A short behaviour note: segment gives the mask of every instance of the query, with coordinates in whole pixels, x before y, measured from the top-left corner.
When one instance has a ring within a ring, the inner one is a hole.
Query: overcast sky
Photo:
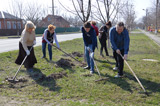
[[[145,11],[141,9],[145,9],[151,6],[152,6],[153,3],[151,3],[155,0],[133,0],[133,1],[135,7],[137,18],[138,19],[145,15]],[[51,10],[51,8],[49,8],[50,7],[52,6],[52,0],[21,0],[19,1],[23,1],[27,2],[25,1],[30,2],[39,2],[37,3],[42,4],[48,6],[48,8]],[[0,0],[0,11],[4,11],[9,10],[9,8],[8,4],[11,3],[12,0]],[[61,3],[67,4],[68,2],[67,1],[69,0],[59,0],[64,2]],[[55,1],[55,5],[58,5],[58,1],[57,3],[58,0],[53,0]]]

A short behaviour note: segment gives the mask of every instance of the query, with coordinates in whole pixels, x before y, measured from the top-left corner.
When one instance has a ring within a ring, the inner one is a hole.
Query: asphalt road
[[[18,45],[20,38],[15,38],[17,39],[0,39],[0,53],[11,51],[20,49],[19,48],[19,43]],[[69,34],[57,35],[57,38],[58,42],[67,41],[68,40],[72,40],[78,38],[82,38],[82,34],[80,33],[76,33],[72,34]],[[36,45],[34,46],[40,46],[42,43],[42,37],[36,37]]]

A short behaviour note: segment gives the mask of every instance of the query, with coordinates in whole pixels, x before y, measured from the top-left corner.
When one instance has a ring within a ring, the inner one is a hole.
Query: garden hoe
[[[16,75],[12,78],[8,78],[7,81],[13,83],[20,81],[16,79],[16,77],[22,66],[26,59],[27,59],[28,55],[26,55],[22,62],[20,66],[15,74]],[[30,52],[32,50],[33,46],[30,48]]]
[[[121,54],[120,55],[125,62],[126,64],[129,68],[132,73],[136,79],[143,90],[146,95],[149,96],[148,92],[147,92],[138,78],[134,72],[131,68],[128,63]]]
[[[100,77],[100,79],[99,80],[95,80],[95,82],[106,80],[109,78],[102,78],[100,72],[94,59],[94,57],[90,57],[92,58],[94,63],[96,67],[96,69]],[[91,50],[89,50],[89,53],[91,53]]]
[[[109,78],[102,78],[100,72],[94,59],[93,57],[93,61],[96,67],[96,69],[100,77],[100,79],[94,81],[96,82],[106,80]]]

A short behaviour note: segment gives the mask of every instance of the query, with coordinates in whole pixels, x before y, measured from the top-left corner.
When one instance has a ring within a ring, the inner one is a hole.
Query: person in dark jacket
[[[100,35],[99,36],[100,45],[101,43],[100,55],[103,56],[103,48],[105,50],[106,56],[109,56],[107,48],[107,44],[106,43],[107,39],[109,39],[109,30],[112,25],[110,21],[109,21],[105,24],[107,25],[102,26],[99,31]]]
[[[119,77],[123,77],[123,73],[124,61],[121,56],[121,55],[124,56],[125,61],[126,60],[128,55],[129,47],[129,41],[130,43],[129,35],[127,30],[124,26],[124,23],[122,22],[118,22],[116,26],[117,27],[112,27],[109,33],[110,35],[110,40],[112,47],[113,51],[113,55],[116,61],[116,67],[112,69],[114,70],[118,70],[118,74],[115,76],[116,78]]]
[[[56,27],[55,26],[50,24],[49,26],[48,24],[48,29],[45,30],[43,35],[42,38],[42,50],[43,54],[42,58],[45,58],[46,56],[46,45],[48,42],[48,46],[49,58],[51,62],[52,60],[52,50],[53,42],[54,40],[58,48],[60,48],[56,35],[55,29]]]
[[[90,69],[90,74],[93,74],[94,72],[94,62],[93,61],[95,48],[97,47],[97,40],[96,33],[94,29],[91,25],[90,22],[86,22],[85,24],[84,22],[84,25],[81,29],[83,35],[83,39],[85,47],[85,54],[87,61],[87,65],[89,65],[83,68],[87,69]]]

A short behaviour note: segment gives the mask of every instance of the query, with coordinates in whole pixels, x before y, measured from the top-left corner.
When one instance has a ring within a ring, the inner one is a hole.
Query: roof
[[[70,23],[61,16],[53,15],[55,16],[51,15],[46,16],[49,17],[56,19],[61,19],[67,23],[70,24]]]
[[[0,11],[0,18],[5,19],[21,19],[11,14],[7,13],[3,11]]]
[[[71,24],[61,16],[53,15],[55,16],[51,15],[47,15],[46,17],[42,19],[39,23],[39,26],[47,27],[49,24],[53,24],[57,27],[59,27],[60,26],[62,22],[64,22],[69,25]],[[51,19],[49,22],[47,18],[50,17]],[[46,20],[47,20],[47,21],[46,22]],[[53,22],[53,20],[54,20],[54,21]]]

